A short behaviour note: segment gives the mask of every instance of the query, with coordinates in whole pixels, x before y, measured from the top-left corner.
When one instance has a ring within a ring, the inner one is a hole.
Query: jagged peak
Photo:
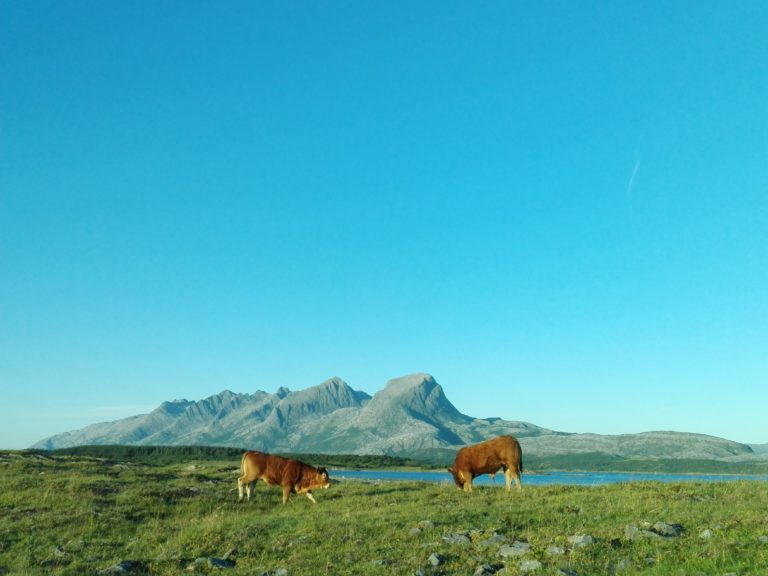
[[[442,403],[450,404],[445,396],[443,389],[431,375],[424,373],[416,373],[391,380],[387,383],[384,389],[378,392],[375,396],[382,401],[394,401],[398,402],[416,400],[423,402],[430,397]]]
[[[383,391],[388,391],[394,393],[401,393],[417,388],[427,387],[432,388],[439,385],[431,374],[423,373],[415,373],[412,374],[393,379],[388,381]]]
[[[282,386],[278,388],[279,389],[275,392],[275,396],[282,399],[291,394],[291,392],[289,388]]]
[[[167,401],[163,402],[154,410],[151,412],[156,413],[161,412],[167,414],[173,415],[177,415],[185,410],[189,405],[194,403],[184,399],[178,399],[171,402]]]
[[[337,397],[341,395],[346,395],[360,402],[368,401],[371,397],[367,393],[353,389],[346,381],[336,376],[334,376],[316,387],[315,388],[325,391]]]
[[[307,404],[321,404],[327,407],[357,405],[371,398],[363,392],[356,391],[352,388],[343,380],[337,377],[333,377],[320,384],[298,391],[290,393],[280,399],[279,405],[283,406]]]
[[[226,388],[217,394],[212,395],[204,399],[193,402],[187,403],[189,406],[196,405],[200,407],[206,407],[206,409],[220,405],[232,403],[237,398],[244,395],[232,392]]]
[[[416,373],[391,380],[386,384],[385,388],[377,393],[369,405],[370,409],[379,412],[387,412],[396,407],[407,410],[413,413],[425,415],[429,418],[456,418],[463,419],[468,418],[459,412],[446,397],[442,388],[431,375],[424,373]]]
[[[337,376],[333,376],[319,385],[325,387],[340,387],[338,386],[348,387],[349,385],[341,378]]]
[[[333,395],[337,395],[344,392],[351,393],[353,390],[344,380],[336,376],[334,376],[318,385],[307,389],[305,391],[310,391],[330,394]]]

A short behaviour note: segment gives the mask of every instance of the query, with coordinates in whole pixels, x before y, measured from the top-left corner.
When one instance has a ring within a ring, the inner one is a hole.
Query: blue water
[[[639,481],[678,482],[718,482],[740,480],[768,481],[768,475],[691,474],[655,473],[588,472],[554,472],[538,474],[524,474],[522,478],[523,485],[579,485],[596,486],[606,484]],[[329,471],[333,479],[342,480],[349,479],[369,481],[421,481],[453,484],[452,476],[446,471],[398,471],[376,470],[356,470],[338,469]],[[502,473],[498,473],[493,481],[486,475],[475,478],[473,485],[493,485],[504,486],[504,477]]]

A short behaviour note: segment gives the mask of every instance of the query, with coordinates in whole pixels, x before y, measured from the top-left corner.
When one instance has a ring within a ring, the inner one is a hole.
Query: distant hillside
[[[372,397],[351,387],[338,377],[296,393],[282,387],[272,394],[260,391],[248,395],[225,391],[200,401],[177,400],[163,403],[152,412],[56,435],[37,442],[32,448],[48,450],[87,445],[184,446],[228,446],[287,453],[382,455],[413,457],[437,463],[449,461],[457,447],[502,434],[511,434],[520,439],[525,456],[530,462],[552,463],[580,458],[584,461],[611,462],[640,459],[739,462],[760,459],[749,446],[711,436],[673,432],[657,432],[612,436],[555,432],[523,421],[474,418],[458,411],[432,376],[425,374],[416,374],[392,380]]]
[[[558,454],[579,454],[602,453],[628,458],[646,458],[650,456],[660,458],[697,459],[727,459],[746,454],[752,455],[753,451],[746,445],[706,435],[674,432],[648,432],[636,434],[616,435],[576,434],[554,438],[527,438],[521,441],[527,450],[540,456],[548,456]]]

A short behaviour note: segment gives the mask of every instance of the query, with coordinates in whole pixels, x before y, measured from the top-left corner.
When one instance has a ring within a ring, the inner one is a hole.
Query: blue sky
[[[150,410],[166,399],[202,399],[220,391],[299,390],[339,375],[354,388],[374,393],[392,378],[414,372],[432,373],[462,413],[527,421],[561,431],[615,434],[662,429],[706,433],[748,443],[768,443],[768,36],[768,5],[763,2],[227,2],[52,2],[3,0],[0,17],[0,448],[22,448],[49,435]]]

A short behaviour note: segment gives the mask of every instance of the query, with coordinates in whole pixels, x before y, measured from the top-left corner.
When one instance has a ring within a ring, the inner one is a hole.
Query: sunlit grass
[[[563,567],[581,574],[762,574],[768,566],[768,544],[759,539],[768,535],[768,483],[749,481],[668,484],[649,482],[588,487],[565,486],[526,486],[521,494],[488,485],[466,495],[453,486],[414,482],[372,483],[353,481],[336,482],[329,490],[316,491],[317,506],[297,495],[283,507],[280,490],[259,484],[252,502],[239,504],[235,490],[237,461],[159,466],[125,465],[80,458],[44,459],[0,456],[0,574],[95,574],[122,561],[132,561],[132,573],[160,575],[196,573],[259,575],[285,568],[290,575],[313,574],[473,574],[482,563],[506,568],[501,574],[519,574],[519,559],[499,556],[500,542],[485,546],[482,541],[498,533],[510,544],[517,539],[532,545],[524,559],[536,559],[542,564],[537,574],[554,574]],[[629,540],[624,534],[626,524],[680,523],[686,529],[680,538]],[[188,571],[199,557],[234,560],[234,568],[212,568],[203,563]],[[580,534],[592,535],[596,542],[583,548],[573,547],[568,538]],[[442,539],[448,533],[466,534],[470,542],[452,545]],[[443,563],[434,568],[427,560],[432,552],[442,554]],[[708,528],[712,538],[699,537]]]

